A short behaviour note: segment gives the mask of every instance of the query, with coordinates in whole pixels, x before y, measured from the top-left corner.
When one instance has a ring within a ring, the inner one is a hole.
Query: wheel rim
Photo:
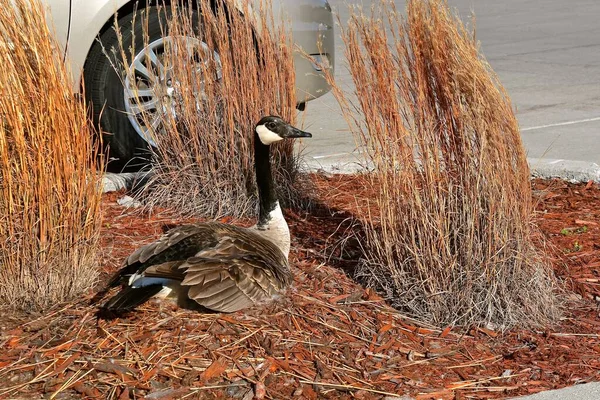
[[[181,46],[184,51],[178,53],[197,66],[195,70],[203,77],[203,72],[209,63],[214,62],[216,67],[216,79],[220,80],[222,76],[222,71],[220,58],[217,52],[211,50],[206,43],[191,37],[182,37],[168,36],[156,40],[149,44],[136,55],[128,69],[124,83],[124,104],[130,123],[139,136],[151,146],[156,146],[154,138],[164,130],[162,123],[168,115],[177,118],[176,106],[179,98],[179,83],[173,73],[173,67],[164,65],[164,55],[168,46]],[[204,90],[204,79],[199,79],[198,90],[193,91],[198,109],[206,94]]]

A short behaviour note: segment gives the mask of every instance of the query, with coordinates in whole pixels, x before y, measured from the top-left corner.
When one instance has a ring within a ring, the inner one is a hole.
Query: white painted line
[[[521,131],[528,131],[542,129],[544,128],[553,127],[571,125],[589,122],[600,121],[600,117],[593,117],[595,118],[590,118],[586,119],[570,121],[552,124],[536,126],[532,127],[524,128],[521,129]]]

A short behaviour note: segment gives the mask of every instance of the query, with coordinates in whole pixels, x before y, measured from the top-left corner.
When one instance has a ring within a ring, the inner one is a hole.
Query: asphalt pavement
[[[449,0],[449,5],[456,10],[464,21],[472,26],[471,14],[476,15],[476,36],[481,45],[481,50],[507,90],[513,102],[532,169],[541,176],[556,176],[576,180],[600,180],[600,68],[600,0]],[[304,118],[304,127],[315,135],[304,143],[307,163],[313,168],[352,170],[361,168],[362,159],[334,96],[330,93],[309,103]],[[339,33],[336,42],[336,81],[346,90],[353,91],[352,80],[348,72]],[[362,4],[366,10],[379,1],[329,0],[332,7],[339,15],[343,24],[349,19],[348,4]],[[404,10],[406,0],[395,0],[397,10]]]

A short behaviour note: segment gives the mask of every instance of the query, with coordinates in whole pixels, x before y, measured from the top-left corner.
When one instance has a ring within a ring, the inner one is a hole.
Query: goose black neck
[[[269,222],[269,213],[275,209],[278,200],[277,197],[271,171],[270,158],[270,146],[263,144],[255,132],[254,144],[255,152],[255,160],[256,176],[259,198],[259,213],[258,226],[265,225]]]

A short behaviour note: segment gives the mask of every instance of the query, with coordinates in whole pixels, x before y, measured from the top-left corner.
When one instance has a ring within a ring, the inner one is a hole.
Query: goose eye
[[[267,127],[270,131],[275,132],[276,132],[277,125],[275,123],[271,122],[269,122],[268,124],[267,122]]]

